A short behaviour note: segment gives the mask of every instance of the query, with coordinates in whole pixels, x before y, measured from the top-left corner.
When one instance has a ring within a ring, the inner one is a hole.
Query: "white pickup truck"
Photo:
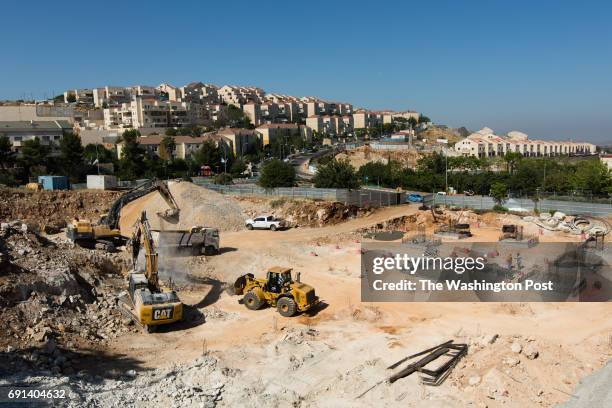
[[[282,228],[286,226],[285,222],[270,215],[263,215],[255,218],[246,220],[245,224],[247,229],[251,230],[254,229],[268,229],[274,231]]]

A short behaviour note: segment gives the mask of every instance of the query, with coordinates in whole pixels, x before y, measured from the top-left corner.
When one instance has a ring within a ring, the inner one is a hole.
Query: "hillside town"
[[[612,229],[612,148],[581,141],[540,139],[515,130],[502,135],[487,127],[475,131],[447,126],[417,111],[370,110],[347,103],[269,93],[258,87],[222,86],[193,82],[181,87],[170,85],[71,89],[49,100],[4,100],[0,106],[0,298],[6,329],[0,332],[0,393],[0,405],[23,392],[52,389],[62,393],[49,397],[57,407],[165,406],[243,407],[500,406],[556,406],[569,398],[582,400],[603,380],[612,354],[608,303],[612,292],[609,241]],[[379,253],[385,262],[409,247],[421,254],[458,259],[485,254],[487,272],[480,281],[496,286],[564,281],[552,295],[472,290],[446,293],[439,299],[428,290],[411,295],[392,293],[381,300],[368,297],[370,259]],[[561,280],[568,264],[579,264],[580,275]]]

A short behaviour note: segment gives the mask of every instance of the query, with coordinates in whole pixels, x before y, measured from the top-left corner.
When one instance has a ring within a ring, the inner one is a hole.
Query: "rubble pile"
[[[541,228],[552,231],[559,231],[576,235],[583,234],[587,234],[591,235],[600,234],[606,235],[610,232],[611,226],[606,220],[591,217],[577,216],[570,216],[558,211],[553,214],[546,213],[542,213],[538,216],[528,216],[523,218],[524,221],[531,222]]]
[[[11,376],[0,379],[0,386],[19,384],[44,389],[64,390],[66,398],[61,400],[62,406],[73,407],[105,407],[154,405],[172,407],[193,406],[215,408],[223,399],[223,394],[227,384],[237,373],[233,370],[222,366],[213,355],[205,355],[190,363],[176,366],[171,368],[146,371],[133,366],[116,373],[100,370],[80,370],[69,376],[53,376],[51,372],[39,372],[35,374],[28,370],[25,362],[20,363],[20,369],[13,372]]]
[[[4,330],[0,334],[0,349],[11,348],[17,352],[30,347],[40,347],[51,342],[58,345],[74,346],[78,343],[94,344],[103,342],[129,330],[135,330],[123,317],[117,306],[118,295],[125,285],[121,273],[124,263],[120,255],[86,250],[61,240],[53,241],[37,234],[20,221],[0,224],[0,253],[5,265],[0,276],[0,305],[3,309]],[[54,359],[34,357],[32,361],[43,368],[62,370],[64,366]]]
[[[0,188],[0,220],[21,220],[33,226],[35,225],[41,230],[51,233],[58,232],[62,228],[77,214],[82,217],[97,220],[101,214],[105,213],[113,202],[118,198],[121,193],[108,191],[78,191],[74,190],[66,191],[32,191],[4,188]]]

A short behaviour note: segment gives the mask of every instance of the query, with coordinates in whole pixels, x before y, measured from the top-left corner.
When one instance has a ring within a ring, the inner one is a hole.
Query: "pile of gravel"
[[[153,192],[130,203],[124,207],[121,213],[120,229],[127,236],[131,235],[132,227],[143,210],[147,212],[147,216],[153,229],[182,229],[197,226],[215,227],[222,231],[235,231],[244,227],[244,220],[241,209],[231,198],[192,183],[184,182],[169,182],[169,188],[180,209],[178,220],[163,219],[157,216],[158,212],[162,213],[170,208],[158,192]]]

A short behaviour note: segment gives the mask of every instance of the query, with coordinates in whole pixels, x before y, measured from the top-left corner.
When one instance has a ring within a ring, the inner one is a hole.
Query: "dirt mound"
[[[142,211],[146,211],[150,223],[153,229],[180,229],[198,226],[216,227],[223,231],[234,231],[243,228],[244,222],[241,212],[240,207],[227,197],[214,191],[201,187],[189,182],[169,182],[169,188],[180,209],[180,213],[177,219],[165,219],[157,215],[169,209],[168,205],[158,192],[152,192],[126,205],[121,211],[120,228],[123,235],[131,236],[133,226]]]
[[[343,204],[339,202],[323,201],[301,200],[295,200],[282,198],[278,199],[271,199],[255,197],[236,197],[245,214],[246,218],[252,218],[264,214],[270,214],[276,217],[283,218],[293,227],[320,227],[337,224],[346,221],[350,219],[368,215],[372,213],[372,209],[363,209],[356,206]]]
[[[22,190],[1,188],[0,193],[0,221],[13,220],[21,220],[27,224],[36,225],[41,229],[56,230],[65,226],[75,216],[97,220],[101,214],[105,213],[113,202],[122,194],[118,192],[102,191],[41,191],[37,192]]]

